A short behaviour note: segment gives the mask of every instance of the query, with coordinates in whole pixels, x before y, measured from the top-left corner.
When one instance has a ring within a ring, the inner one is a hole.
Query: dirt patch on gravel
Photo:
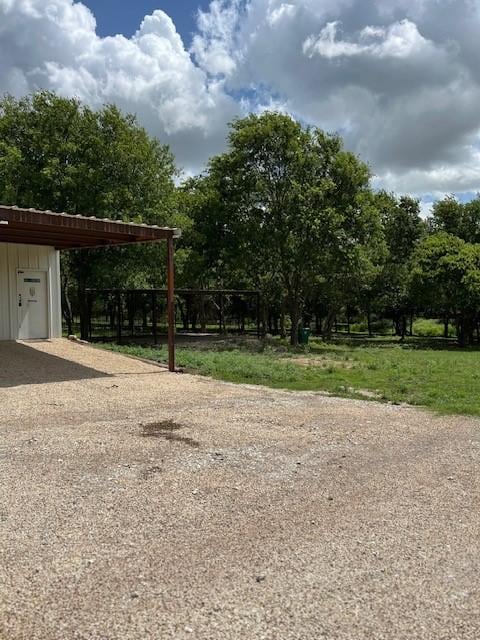
[[[149,424],[141,425],[142,429],[141,436],[151,438],[161,438],[168,441],[179,442],[195,448],[199,447],[200,443],[192,438],[175,433],[185,427],[171,420],[166,420],[164,421],[154,422]]]

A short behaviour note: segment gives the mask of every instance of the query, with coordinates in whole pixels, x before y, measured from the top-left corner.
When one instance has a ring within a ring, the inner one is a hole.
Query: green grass
[[[292,390],[326,391],[338,396],[364,398],[369,391],[378,400],[424,406],[441,413],[480,415],[480,352],[476,350],[463,350],[442,341],[411,340],[403,344],[393,339],[353,340],[330,343],[313,340],[307,349],[293,351],[277,340],[267,344],[254,341],[234,344],[210,344],[208,348],[178,347],[176,363],[187,371],[235,383],[257,384]],[[166,362],[166,348],[161,348],[105,344],[101,347],[161,362]]]
[[[413,331],[414,335],[424,337],[443,337],[444,333],[444,325],[442,321],[438,320],[421,318],[417,318],[414,322],[413,327]],[[449,324],[449,337],[455,337],[456,335],[455,327],[451,324]]]

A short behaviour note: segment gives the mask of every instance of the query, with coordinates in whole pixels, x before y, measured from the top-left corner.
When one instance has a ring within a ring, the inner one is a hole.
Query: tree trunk
[[[191,325],[191,329],[194,333],[196,331],[198,314],[198,310],[197,309],[193,309],[192,311],[191,318],[191,322],[190,327]]]
[[[404,342],[405,338],[407,330],[407,320],[406,315],[402,315],[400,319],[400,340]]]
[[[336,314],[336,310],[328,311],[322,331],[323,338],[328,340],[331,338],[335,321]]]
[[[290,336],[290,344],[293,346],[298,346],[298,335],[299,327],[301,319],[302,312],[300,306],[297,302],[295,302],[290,305],[291,331]]]
[[[182,302],[180,299],[178,302],[177,300],[177,308],[179,309],[183,328],[184,332],[189,330],[189,326],[188,307],[186,302]]]
[[[370,301],[368,301],[367,308],[367,321],[368,333],[369,337],[372,337],[372,329],[371,314]]]
[[[394,321],[393,323],[394,329],[394,333],[397,337],[401,336],[401,318],[399,315],[395,315]]]
[[[286,336],[286,330],[285,315],[285,311],[282,305],[282,308],[280,316],[280,329],[279,333],[281,338],[285,338]]]
[[[89,334],[90,319],[89,316],[89,307],[87,299],[87,295],[85,286],[79,285],[77,293],[78,297],[79,306],[80,322],[80,336],[82,340],[88,340]]]
[[[270,311],[267,315],[266,320],[267,332],[272,335],[275,335],[274,328],[274,320],[273,315]]]
[[[68,335],[73,335],[73,317],[70,299],[69,299],[66,280],[62,279],[62,287],[61,291],[62,297],[62,311],[63,315],[67,328]]]
[[[445,314],[444,319],[444,337],[446,340],[449,336],[449,318],[448,314]]]
[[[261,306],[260,314],[261,318],[261,331],[264,338],[269,331],[268,330],[268,324],[269,320],[268,311],[268,306],[266,301],[264,300],[262,305]]]
[[[116,310],[114,302],[110,300],[108,304],[108,314],[110,331],[113,332],[115,328],[116,316]]]
[[[129,331],[132,338],[134,335],[135,310],[135,293],[130,293],[127,297],[127,310],[129,326]]]
[[[272,313],[274,314],[270,314],[269,319],[270,325],[269,329],[269,333],[272,335],[279,335],[280,333],[280,316],[276,313]]]
[[[201,332],[204,333],[206,332],[206,324],[205,303],[205,296],[201,294],[200,299],[200,314]]]
[[[470,316],[460,316],[457,321],[457,339],[459,346],[464,347],[468,347],[473,343],[474,327],[474,319]]]
[[[220,334],[225,334],[226,332],[225,322],[224,305],[224,298],[223,294],[220,294],[219,305],[219,330]]]

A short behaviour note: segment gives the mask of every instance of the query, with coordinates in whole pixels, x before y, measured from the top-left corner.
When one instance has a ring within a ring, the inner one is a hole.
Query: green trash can
[[[300,345],[306,345],[309,343],[309,339],[311,332],[311,331],[310,327],[304,327],[300,326],[299,328],[298,335],[298,341]]]

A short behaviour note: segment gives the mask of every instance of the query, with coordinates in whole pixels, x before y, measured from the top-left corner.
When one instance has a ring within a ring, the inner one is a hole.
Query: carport
[[[163,241],[167,242],[167,302],[169,369],[173,372],[175,364],[174,241],[182,235],[179,229],[131,223],[120,220],[103,219],[78,215],[0,205],[0,340],[37,339],[57,338],[62,336],[61,311],[60,263],[59,254],[60,250],[85,249]]]

